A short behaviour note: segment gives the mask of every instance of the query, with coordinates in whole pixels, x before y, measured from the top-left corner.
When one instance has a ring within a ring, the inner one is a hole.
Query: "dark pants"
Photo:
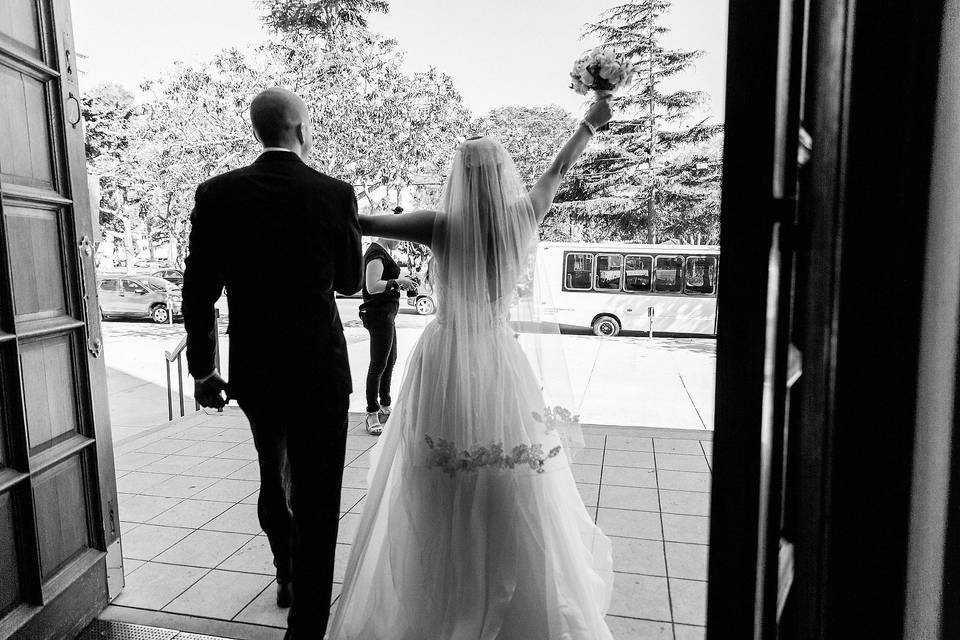
[[[397,358],[397,342],[395,322],[396,313],[371,310],[361,313],[361,319],[370,336],[370,361],[366,381],[366,400],[368,413],[377,412],[381,405],[388,406],[392,403],[390,391],[393,371]]]
[[[324,635],[329,616],[339,518],[340,498],[346,439],[349,396],[344,393],[331,395],[307,406],[295,406],[294,398],[278,398],[273,402],[246,400],[239,402],[250,422],[259,463],[261,483],[258,505],[259,520],[273,552],[278,578],[293,581],[293,602],[288,618],[289,631],[299,638],[320,638]],[[291,493],[289,509],[285,488]]]

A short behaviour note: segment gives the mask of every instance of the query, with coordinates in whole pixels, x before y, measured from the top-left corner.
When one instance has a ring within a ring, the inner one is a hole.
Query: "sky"
[[[433,66],[450,75],[468,107],[477,114],[505,105],[542,106],[557,104],[574,113],[582,113],[585,99],[569,90],[568,74],[574,59],[593,43],[579,39],[583,24],[594,19],[617,0],[392,0],[389,14],[370,16],[371,29],[397,39],[405,53],[405,68],[412,73]],[[255,44],[266,39],[255,0],[72,0],[76,49],[81,56],[82,85],[89,87],[109,80],[134,90],[143,79],[155,76],[178,60],[197,62],[224,48]],[[725,78],[727,0],[676,0],[663,22],[671,31],[664,43],[671,48],[700,49],[706,52],[691,71],[668,82],[666,88],[699,89],[711,94],[711,102],[701,115],[722,121]]]

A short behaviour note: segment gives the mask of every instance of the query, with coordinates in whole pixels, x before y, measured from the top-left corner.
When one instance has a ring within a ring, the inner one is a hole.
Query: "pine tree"
[[[574,188],[563,194],[576,215],[587,215],[592,207],[585,201],[600,200],[612,205],[620,234],[640,236],[645,229],[647,242],[656,242],[666,230],[660,216],[661,210],[675,211],[679,198],[692,202],[690,192],[713,193],[710,189],[691,189],[691,180],[696,185],[699,179],[718,184],[718,172],[710,153],[674,153],[674,149],[709,144],[722,130],[722,125],[700,123],[691,127],[686,124],[695,109],[705,103],[709,96],[704,92],[684,89],[664,91],[663,81],[690,68],[704,51],[666,49],[662,39],[670,31],[660,23],[671,4],[671,0],[629,0],[604,12],[598,21],[585,26],[584,35],[598,37],[602,44],[629,55],[637,67],[637,77],[627,91],[614,95],[613,101],[616,117],[606,135],[600,138],[578,167]],[[672,166],[678,161],[694,160],[694,167]],[[681,175],[685,182],[682,189],[676,182]],[[712,230],[703,229],[703,235],[713,237]]]

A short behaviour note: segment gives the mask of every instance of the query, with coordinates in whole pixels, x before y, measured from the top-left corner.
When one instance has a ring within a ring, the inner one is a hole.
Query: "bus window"
[[[588,253],[569,253],[566,258],[565,283],[567,289],[578,290],[588,290],[592,289],[593,260],[593,255]]]
[[[623,256],[618,254],[598,254],[596,258],[596,289],[620,291],[623,268]]]
[[[699,295],[707,295],[715,293],[717,258],[710,256],[689,256],[686,261],[686,266],[684,292],[688,294]]]
[[[650,290],[652,258],[647,256],[628,255],[625,259],[625,268],[624,291],[631,292],[647,292]]]
[[[678,256],[657,256],[655,266],[655,276],[653,288],[654,292],[671,293],[676,293],[681,292],[683,280],[683,269],[684,261],[682,257]]]

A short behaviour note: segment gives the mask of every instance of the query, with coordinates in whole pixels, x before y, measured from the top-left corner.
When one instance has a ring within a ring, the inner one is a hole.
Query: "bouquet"
[[[617,53],[610,48],[598,47],[576,60],[570,74],[571,78],[571,87],[576,93],[584,95],[591,90],[595,91],[599,97],[604,97],[623,87],[629,86],[632,81],[635,70],[628,57]]]

